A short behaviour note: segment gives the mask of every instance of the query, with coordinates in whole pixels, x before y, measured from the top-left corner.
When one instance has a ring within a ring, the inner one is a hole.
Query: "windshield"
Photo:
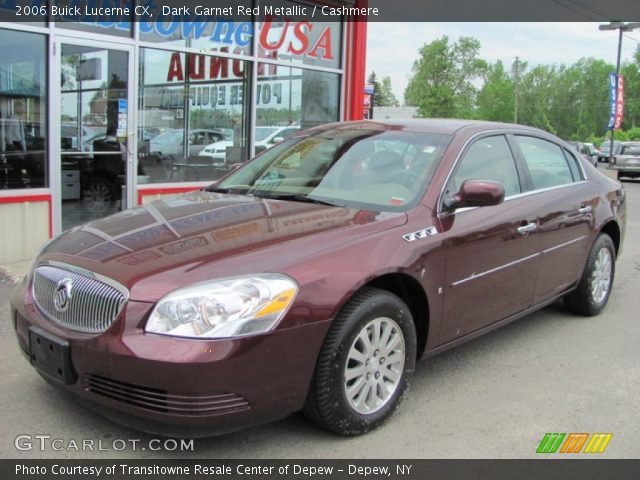
[[[427,133],[416,133],[343,127],[314,133],[282,142],[239,169],[210,190],[270,198],[320,202],[363,209],[367,208],[382,211],[404,211],[417,204],[429,183],[446,147],[452,139],[450,135]]]
[[[257,127],[255,131],[255,140],[257,141],[261,141],[265,139],[270,135],[274,133],[280,129],[281,128],[275,127]]]

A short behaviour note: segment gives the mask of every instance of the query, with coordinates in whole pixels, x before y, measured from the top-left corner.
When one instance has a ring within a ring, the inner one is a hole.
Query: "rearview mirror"
[[[483,180],[466,180],[462,185],[459,191],[447,202],[446,206],[447,210],[451,211],[458,208],[491,206],[499,204],[504,200],[504,187],[498,182]]]

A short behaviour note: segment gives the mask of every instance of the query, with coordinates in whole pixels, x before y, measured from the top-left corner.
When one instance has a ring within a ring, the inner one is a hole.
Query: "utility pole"
[[[604,31],[617,30],[619,31],[618,42],[616,69],[615,103],[617,109],[618,93],[618,84],[620,71],[621,57],[622,40],[624,32],[632,31],[636,28],[640,28],[640,22],[631,22],[627,23],[623,22],[610,22],[609,24],[599,25],[599,30]],[[609,159],[613,158],[614,142],[614,125],[611,127]]]
[[[516,56],[514,71],[514,123],[518,124],[518,120],[519,86],[519,58],[520,57]]]

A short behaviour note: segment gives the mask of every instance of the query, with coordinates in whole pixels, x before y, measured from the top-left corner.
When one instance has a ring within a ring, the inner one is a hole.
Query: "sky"
[[[571,64],[584,57],[592,57],[602,59],[616,65],[618,31],[600,31],[597,23],[578,22],[574,23],[471,23],[402,23],[370,22],[367,26],[367,77],[374,70],[378,79],[387,76],[391,77],[394,93],[402,105],[404,90],[410,78],[413,63],[418,57],[418,48],[446,34],[453,43],[461,36],[477,37],[481,44],[480,57],[492,63],[500,59],[508,69],[517,56],[530,67],[541,64]],[[640,29],[623,35],[622,60],[631,59],[640,41]]]

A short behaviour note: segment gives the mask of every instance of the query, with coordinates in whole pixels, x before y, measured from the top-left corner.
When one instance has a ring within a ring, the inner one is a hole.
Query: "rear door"
[[[443,325],[440,343],[444,343],[479,329],[525,309],[530,306],[534,287],[539,248],[535,208],[523,197],[522,172],[504,135],[491,135],[476,140],[466,149],[447,182],[442,199],[457,192],[466,179],[499,181],[505,188],[505,201],[499,205],[488,207],[459,209],[452,213],[440,214],[446,254]]]
[[[537,214],[541,252],[533,303],[542,302],[565,290],[578,280],[582,272],[590,246],[594,210],[599,199],[586,180],[584,172],[576,155],[550,140],[528,135],[514,135],[515,144],[514,149],[521,157],[528,174],[530,185],[527,194],[528,201]]]

